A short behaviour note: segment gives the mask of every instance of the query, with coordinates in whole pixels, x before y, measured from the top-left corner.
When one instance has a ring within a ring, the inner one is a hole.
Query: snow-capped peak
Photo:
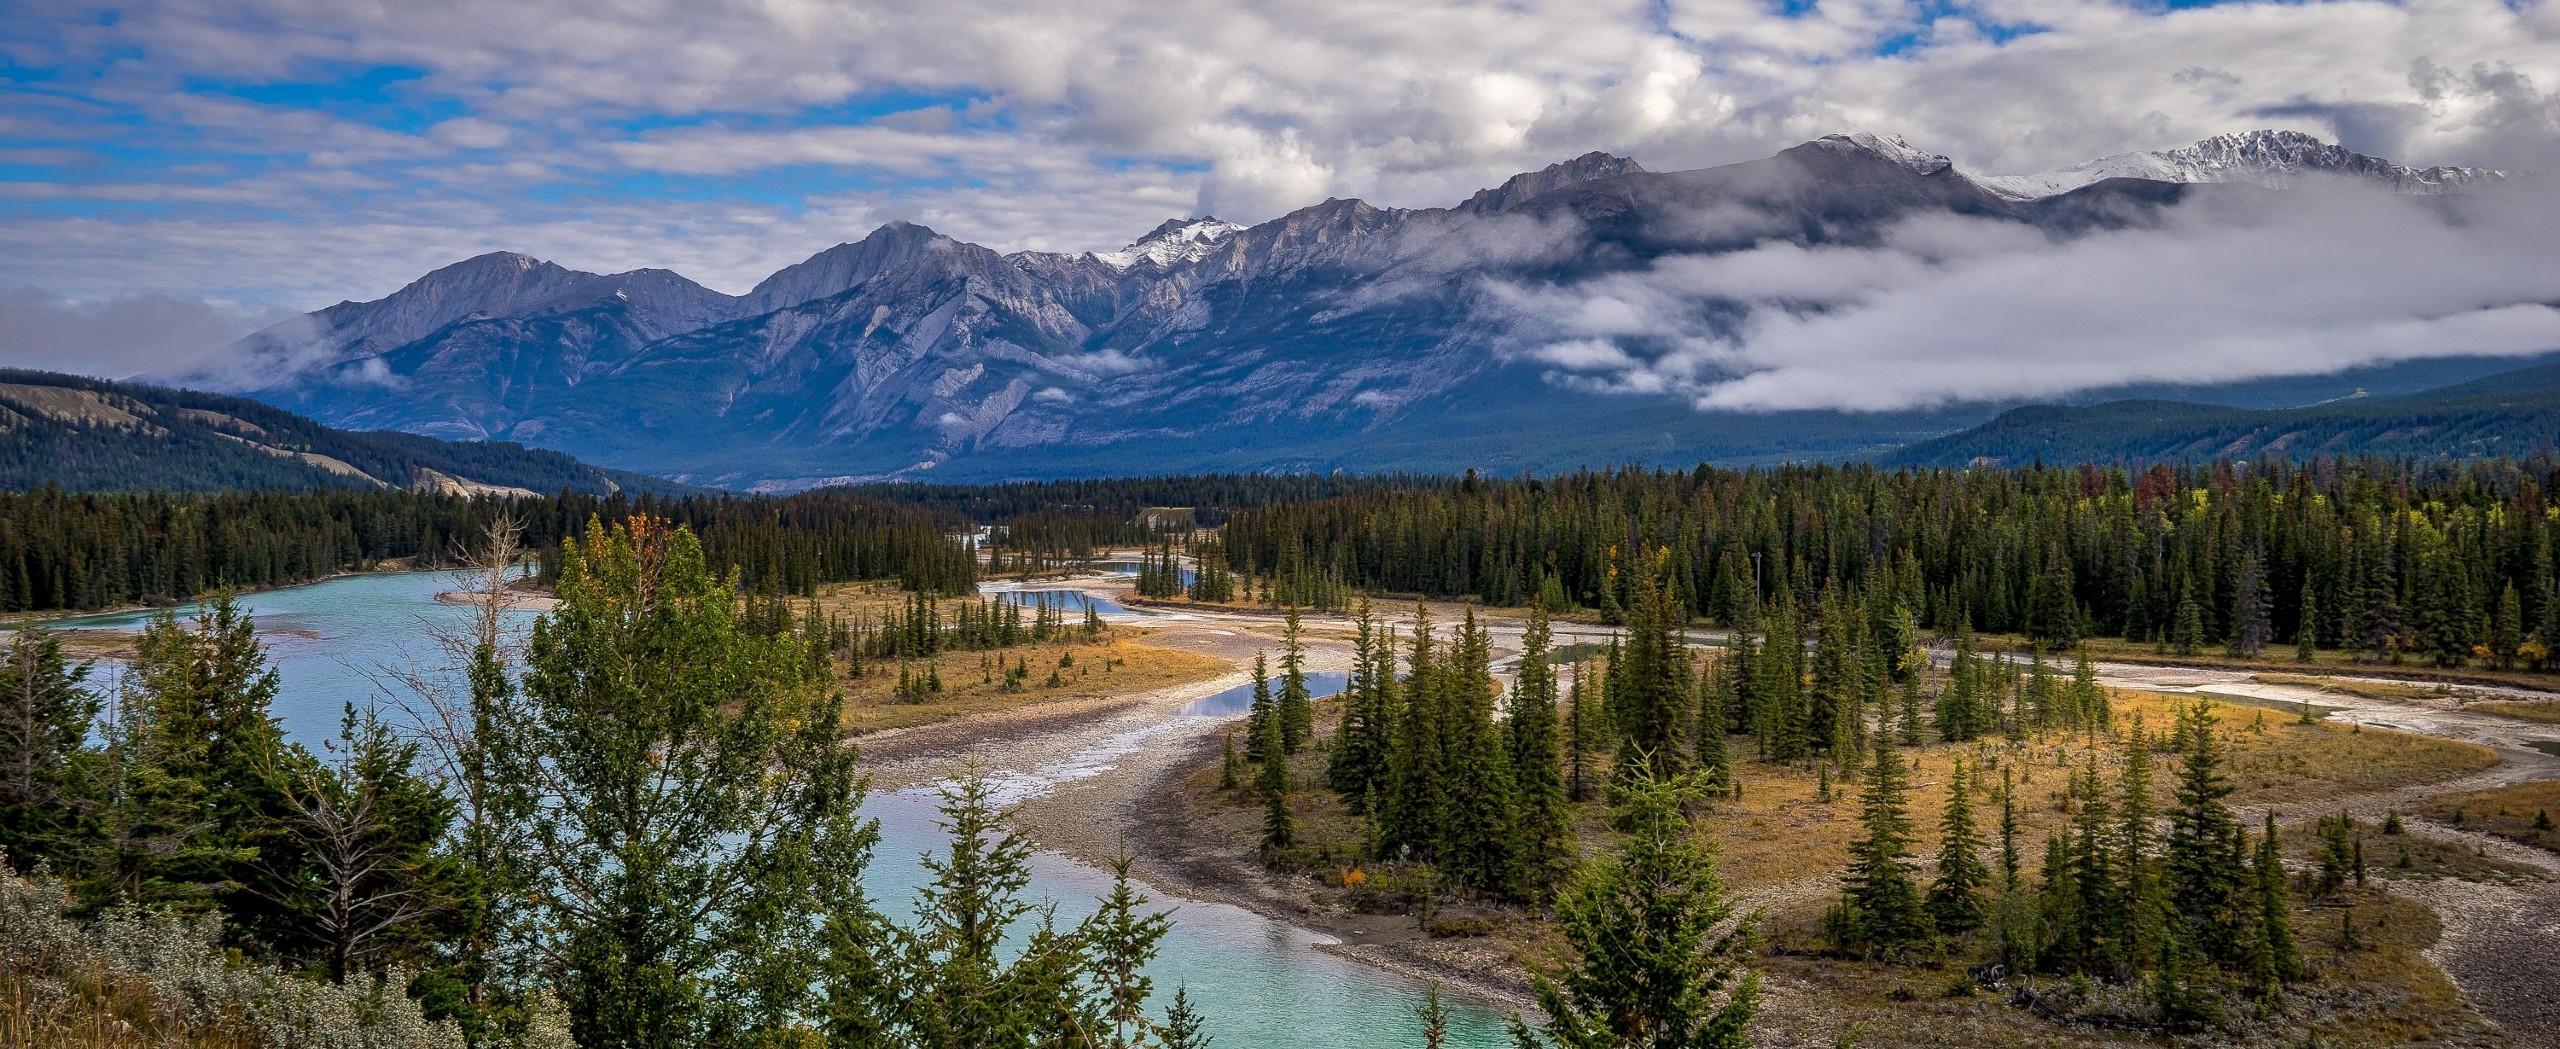
[[[1142,260],[1151,260],[1161,267],[1205,256],[1220,240],[1246,227],[1209,216],[1199,218],[1169,220],[1135,242],[1117,251],[1090,253],[1092,258],[1115,269],[1126,269]]]
[[[2133,178],[2172,183],[2252,183],[2280,188],[2292,185],[2308,174],[2321,173],[2344,176],[2383,185],[2403,194],[2435,194],[2507,177],[2500,171],[2463,167],[2412,168],[2346,149],[2297,131],[2262,130],[2219,135],[2177,149],[2119,154],[2035,175],[1982,177],[1977,182],[2012,199],[2032,199],[2062,193],[2109,178]]]
[[[1849,147],[1881,156],[1917,174],[1928,175],[1951,168],[1953,162],[1946,156],[1932,153],[1912,145],[1900,136],[1881,136],[1864,131],[1824,136],[1817,143],[1836,148]]]

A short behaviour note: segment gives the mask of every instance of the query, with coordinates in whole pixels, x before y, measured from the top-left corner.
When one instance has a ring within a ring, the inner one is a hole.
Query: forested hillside
[[[0,488],[25,489],[48,485],[75,491],[142,490],[199,492],[259,489],[405,489],[475,493],[678,491],[683,487],[639,474],[590,466],[566,455],[506,442],[453,442],[404,433],[343,431],[243,398],[35,371],[0,370]]]
[[[2543,457],[2410,467],[2376,459],[2127,470],[2091,466],[1959,471],[1841,467],[1593,473],[1523,481],[1454,480],[1437,489],[1382,492],[1237,512],[1223,542],[1229,563],[1287,595],[1375,590],[1590,609],[1617,620],[1654,557],[1682,613],[1735,624],[1775,598],[1802,610],[1837,601],[1865,607],[1879,623],[1898,607],[1926,628],[2024,633],[2059,648],[2091,635],[2117,635],[2183,652],[2220,644],[2249,655],[2271,645],[2309,643],[2381,660],[2540,665],[2560,629],[2554,570],[2555,517],[2547,497],[2560,461]]]
[[[2560,365],[2542,365],[2408,396],[2349,400],[2281,410],[2256,410],[2172,401],[2130,400],[2079,407],[2043,405],[2013,409],[1976,428],[1914,444],[1882,459],[1889,464],[1925,466],[2023,465],[2028,463],[2198,461],[2238,458],[2368,455],[2430,459],[2466,459],[2533,454],[2547,449],[2560,433]]]
[[[966,550],[946,537],[943,523],[927,512],[842,493],[776,498],[563,495],[499,499],[403,492],[267,492],[216,494],[78,494],[49,489],[0,495],[0,612],[89,609],[191,597],[217,589],[292,584],[405,558],[430,567],[479,542],[492,522],[504,517],[521,525],[523,542],[543,556],[548,575],[559,543],[594,518],[619,521],[641,512],[693,528],[715,570],[737,569],[748,593],[805,594],[820,582],[895,578],[911,590],[957,594],[973,588],[977,566]]]

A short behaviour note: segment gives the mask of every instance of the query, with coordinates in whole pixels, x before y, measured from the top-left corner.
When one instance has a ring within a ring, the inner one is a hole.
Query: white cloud
[[[0,289],[0,364],[115,378],[193,358],[281,317],[274,310],[226,305],[155,295],[133,296],[79,303],[34,288]]]
[[[376,294],[461,251],[508,247],[591,267],[665,265],[730,290],[883,219],[904,216],[1001,249],[1107,250],[1173,213],[1204,210],[1251,222],[1337,194],[1408,207],[1448,203],[1513,173],[1596,148],[1632,154],[1657,171],[1748,159],[1827,132],[1862,128],[1903,134],[1978,171],[2019,172],[2279,123],[2408,161],[2560,167],[2560,0],[2339,0],[2239,3],[2175,12],[2114,0],[1986,0],[1966,7],[1992,22],[2041,30],[2001,42],[1922,0],[1826,0],[1791,18],[1763,0],[1533,0],[1498,5],[1378,0],[1196,0],[1172,18],[1160,3],[1118,0],[1027,7],[1013,0],[474,0],[390,4],[308,0],[152,0],[118,3],[0,5],[0,36],[21,65],[67,70],[47,96],[0,95],[0,134],[58,152],[65,169],[6,185],[0,244],[62,249],[0,258],[0,284],[39,283],[70,294],[254,295],[311,304]],[[336,70],[380,65],[418,71],[380,89],[381,127],[362,103],[320,110],[196,88],[323,82]],[[202,154],[194,172],[83,163],[101,143]],[[203,257],[217,238],[236,247],[218,268],[162,263]]]
[[[2473,198],[2411,198],[2324,184],[2284,193],[2208,193],[2167,213],[2159,224],[2054,240],[2018,223],[1934,217],[1900,225],[1876,248],[1769,246],[1718,256],[1669,256],[1646,269],[1565,285],[1496,288],[1522,326],[1525,356],[1555,367],[1558,380],[1586,389],[1683,394],[1702,408],[1888,410],[1957,402],[2050,397],[2137,383],[2206,383],[2336,371],[2357,365],[2465,355],[2522,356],[2560,349],[2560,273],[2547,265],[2551,243],[2560,242],[2560,187],[2537,180]]]

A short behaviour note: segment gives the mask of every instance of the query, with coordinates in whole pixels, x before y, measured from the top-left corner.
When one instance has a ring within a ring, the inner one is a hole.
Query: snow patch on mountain
[[[1950,158],[1913,146],[1900,136],[1880,136],[1867,131],[1825,136],[1812,144],[1836,150],[1851,149],[1876,154],[1916,174],[1931,176],[1954,166]]]
[[[2416,169],[2349,150],[2299,131],[2264,130],[2215,136],[2179,149],[2118,154],[2034,175],[1976,177],[1976,182],[2011,199],[2026,200],[2056,195],[2111,178],[2131,178],[2170,183],[2248,183],[2284,189],[2313,174],[2346,176],[2414,195],[2440,194],[2469,186],[2505,179],[2504,172],[2479,168],[2438,166]]]
[[[1247,227],[1208,216],[1195,219],[1171,219],[1135,242],[1117,251],[1090,253],[1092,258],[1116,270],[1125,270],[1143,260],[1152,261],[1160,267],[1203,257],[1226,237]]]

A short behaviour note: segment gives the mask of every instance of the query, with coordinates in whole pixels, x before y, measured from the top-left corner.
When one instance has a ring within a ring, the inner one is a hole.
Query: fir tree
[[[1565,772],[1563,766],[1554,665],[1550,657],[1551,629],[1543,607],[1533,607],[1526,627],[1508,717],[1511,768],[1514,794],[1512,805],[1517,844],[1514,848],[1524,888],[1541,897],[1558,884],[1569,868],[1573,854]]]
[[[1907,810],[1908,768],[1900,752],[1889,748],[1878,748],[1861,799],[1864,836],[1851,844],[1851,864],[1844,878],[1844,896],[1849,922],[1843,946],[1858,946],[1888,956],[1897,955],[1927,940],[1932,932],[1930,919],[1915,881],[1910,858],[1914,848]]]
[[[856,818],[862,782],[842,724],[842,697],[811,677],[788,636],[758,637],[741,622],[736,591],[713,576],[691,531],[639,516],[610,530],[592,521],[583,540],[565,544],[555,588],[560,604],[534,624],[520,695],[494,711],[480,736],[494,824],[508,831],[494,850],[520,947],[543,968],[564,974],[560,986],[579,1045],[600,1049],[778,1037],[812,992],[812,970],[830,919],[864,920],[857,879],[874,833]]]
[[[1557,926],[1571,959],[1561,970],[1532,975],[1533,988],[1545,1021],[1538,1031],[1516,1015],[1512,1022],[1514,1041],[1524,1049],[1612,1049],[1629,1046],[1737,1049],[1750,1045],[1749,1025],[1758,1003],[1758,975],[1750,970],[1756,915],[1732,921],[1734,908],[1715,872],[1713,847],[1702,839],[1688,812],[1708,791],[1693,775],[1666,780],[1639,775],[1616,790],[1616,821],[1625,834],[1615,853],[1579,873],[1556,903]]]
[[[1494,717],[1496,683],[1491,672],[1491,638],[1470,606],[1439,676],[1443,696],[1449,783],[1437,856],[1440,867],[1464,885],[1495,895],[1517,896],[1522,875],[1516,851],[1523,842],[1515,828],[1517,795],[1509,757],[1510,741]]]
[[[26,626],[14,633],[0,656],[0,851],[21,871],[46,862],[58,870],[70,870],[90,830],[86,823],[96,815],[100,754],[88,741],[104,706],[98,696],[84,685],[91,666],[66,661],[58,638],[40,626]]]
[[[1264,802],[1264,820],[1262,846],[1266,854],[1292,847],[1295,842],[1295,821],[1288,806],[1289,771],[1281,733],[1276,726],[1255,736],[1254,742],[1257,767],[1257,788]]]
[[[1284,753],[1296,754],[1313,739],[1313,704],[1304,669],[1305,651],[1299,614],[1294,608],[1285,613],[1280,687],[1276,706]]]
[[[1281,719],[1276,709],[1268,675],[1267,663],[1264,654],[1257,651],[1252,674],[1251,700],[1248,709],[1246,729],[1246,750],[1250,760],[1262,762],[1268,753],[1286,753]]]
[[[1993,878],[1979,856],[1983,844],[1975,826],[1966,766],[1960,758],[1954,763],[1947,789],[1947,798],[1940,822],[1941,834],[1936,877],[1927,895],[1927,909],[1938,930],[1950,934],[1963,934],[1981,926],[1986,912],[1985,893]],[[2004,801],[2004,836],[2009,815]]]
[[[2271,809],[2266,815],[2264,827],[2250,871],[2254,892],[2253,934],[2249,942],[2250,977],[2263,999],[2278,996],[2283,984],[2299,978],[2302,964],[2292,931],[2285,873],[2274,815]]]
[[[1612,667],[1607,706],[1623,730],[1613,774],[1620,780],[1648,771],[1660,779],[1686,768],[1689,750],[1685,733],[1694,719],[1690,705],[1691,672],[1686,645],[1682,642],[1682,614],[1671,600],[1671,595],[1649,574],[1638,582],[1628,616],[1622,668]]]
[[[2237,961],[2242,943],[2244,858],[2239,847],[2240,831],[2225,801],[2234,789],[2224,775],[2223,759],[2214,739],[2212,711],[2201,701],[2181,712],[2178,733],[2182,756],[2175,784],[2163,865],[2169,897],[2176,901],[2184,938],[2208,958],[2223,961]]]

